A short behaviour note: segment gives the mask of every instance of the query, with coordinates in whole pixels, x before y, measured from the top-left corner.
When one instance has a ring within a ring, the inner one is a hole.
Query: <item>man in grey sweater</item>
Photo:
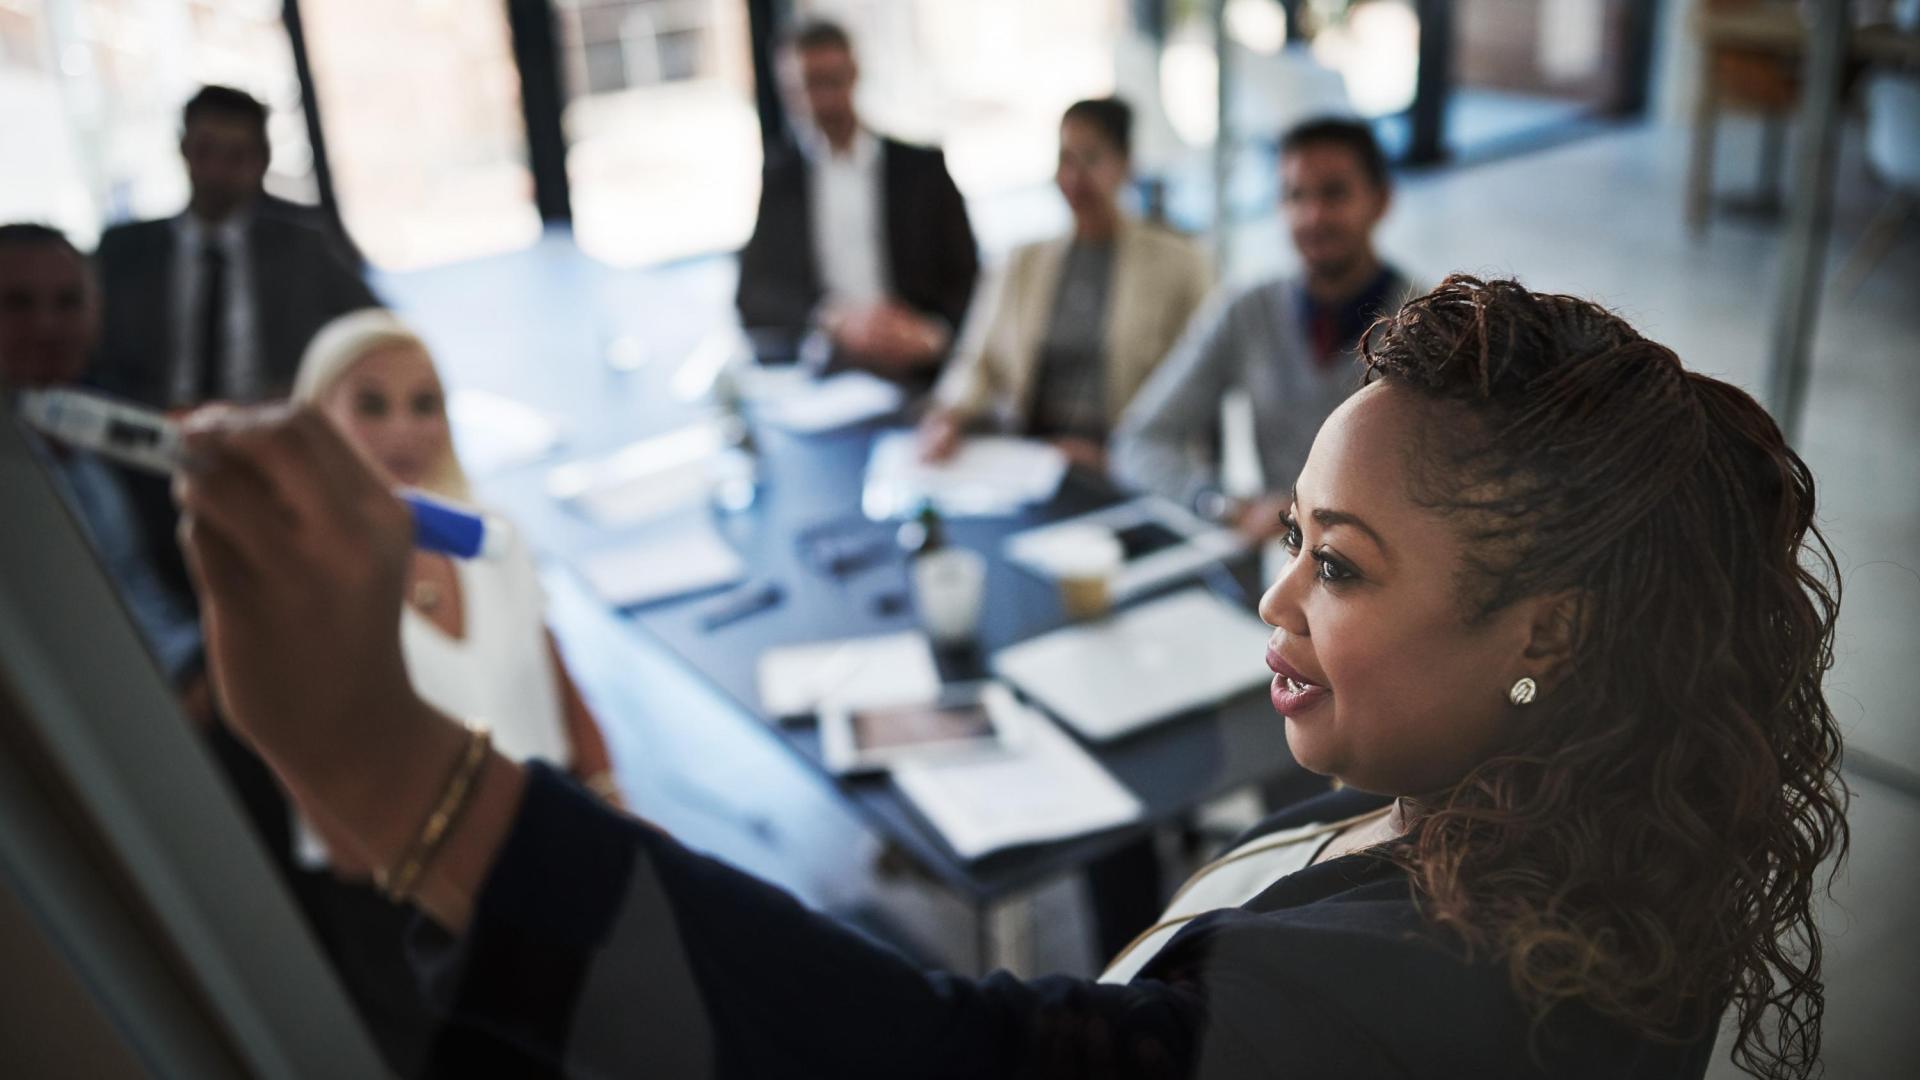
[[[1113,471],[1122,484],[1157,493],[1235,527],[1252,542],[1278,535],[1287,493],[1323,420],[1358,386],[1357,345],[1375,317],[1396,310],[1414,291],[1407,278],[1376,255],[1371,235],[1389,207],[1391,193],[1383,153],[1364,122],[1322,118],[1290,130],[1281,142],[1282,208],[1302,271],[1219,296],[1200,312],[1124,414],[1112,440]],[[1253,405],[1254,433],[1266,493],[1250,499],[1230,499],[1220,490],[1220,401],[1234,389],[1245,389]]]

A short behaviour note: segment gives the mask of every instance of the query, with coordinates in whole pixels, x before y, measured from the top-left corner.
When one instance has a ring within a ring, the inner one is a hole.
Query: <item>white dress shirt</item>
[[[173,220],[175,242],[172,293],[174,337],[169,396],[172,406],[196,405],[201,397],[201,316],[204,300],[204,248],[210,243],[217,245],[225,257],[222,370],[219,383],[222,399],[246,402],[257,401],[264,391],[253,291],[251,255],[248,239],[249,214],[236,213],[217,225],[209,225],[187,210]]]
[[[886,261],[880,139],[864,129],[858,130],[848,153],[834,153],[824,137],[812,132],[799,140],[811,164],[810,193],[815,251],[828,303],[877,303],[889,294]]]

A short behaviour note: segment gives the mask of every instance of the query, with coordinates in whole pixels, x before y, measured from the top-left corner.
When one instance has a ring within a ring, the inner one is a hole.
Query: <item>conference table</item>
[[[1143,804],[1139,822],[1095,834],[962,859],[887,777],[835,778],[824,765],[819,734],[812,722],[766,715],[756,681],[759,657],[773,647],[914,630],[920,626],[908,589],[906,552],[893,539],[899,523],[866,520],[859,497],[870,448],[877,434],[906,421],[898,415],[826,433],[801,435],[758,421],[750,406],[746,414],[758,453],[759,483],[752,506],[735,513],[712,510],[717,529],[750,568],[749,589],[776,582],[780,604],[711,630],[706,619],[732,596],[716,591],[617,612],[619,632],[638,638],[612,646],[663,652],[732,705],[690,716],[674,711],[616,718],[639,729],[639,743],[676,725],[700,725],[701,752],[712,754],[770,739],[825,784],[860,821],[974,913],[979,957],[991,956],[987,914],[998,904],[1055,879],[1083,871],[1224,794],[1257,785],[1279,799],[1324,790],[1324,782],[1294,765],[1264,689],[1168,720],[1112,742],[1080,744]],[[425,309],[446,310],[457,295],[466,317],[431,326],[435,347],[454,362],[457,383],[507,395],[565,420],[567,438],[557,454],[480,480],[480,493],[524,531],[542,559],[576,567],[584,555],[629,539],[550,495],[542,479],[555,466],[605,456],[634,441],[678,429],[708,413],[712,403],[681,383],[707,348],[698,333],[667,336],[692,319],[670,317],[711,305],[729,283],[681,271],[679,277],[614,275],[586,265],[563,237],[524,254],[391,286]],[[937,653],[944,679],[982,676],[986,655],[1068,623],[1053,585],[1002,558],[1001,541],[1015,531],[1089,511],[1127,496],[1102,479],[1072,471],[1052,501],[1006,517],[949,518],[949,542],[981,552],[988,568],[977,647]],[[592,341],[555,337],[556,322],[519,317],[542,302],[620,311],[657,357],[635,371],[595,370],[620,327],[594,329]],[[1203,576],[1202,583],[1251,611],[1259,593],[1256,559],[1248,555]],[[861,556],[836,573],[819,546]],[[540,292],[495,304],[488,297],[508,285]]]

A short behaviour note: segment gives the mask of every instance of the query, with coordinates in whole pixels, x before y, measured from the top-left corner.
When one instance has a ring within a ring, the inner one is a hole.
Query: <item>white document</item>
[[[1270,682],[1273,673],[1265,665],[1265,643],[1271,631],[1258,618],[1201,588],[1192,588],[1140,605],[1100,621],[1066,627],[999,651],[991,658],[992,669],[1084,735],[1095,740],[1112,739],[1191,710],[1216,703]]]
[[[1031,708],[1010,709],[1010,748],[1004,753],[945,760],[900,763],[892,768],[892,779],[961,857],[971,859],[1008,847],[1065,839],[1135,822],[1144,814],[1143,804],[1072,739]]]
[[[898,410],[905,397],[898,386],[864,372],[850,371],[793,387],[790,392],[765,401],[759,408],[760,416],[770,423],[800,434],[813,434],[842,428],[888,415]]]
[[[747,577],[745,564],[702,514],[655,530],[631,543],[591,552],[580,559],[578,566],[583,577],[604,602],[616,608],[629,607],[736,583]]]
[[[847,708],[933,701],[941,692],[941,681],[928,637],[917,630],[887,635],[780,647],[766,651],[758,661],[758,683],[764,710],[774,718],[814,713],[825,700]]]
[[[546,479],[547,492],[554,499],[574,505],[601,526],[617,527],[663,517],[708,499],[713,488],[715,463],[729,443],[719,423],[699,423],[673,432],[640,440],[601,458],[572,462],[550,469]]]
[[[1065,455],[1054,446],[1038,441],[1002,436],[971,437],[963,440],[952,458],[936,465],[922,461],[917,434],[911,430],[886,432],[875,441],[867,472],[861,505],[866,516],[875,521],[911,516],[924,500],[930,500],[944,517],[1009,515],[1028,505],[1048,501],[1056,494],[1069,466]]]
[[[448,418],[461,461],[471,475],[482,476],[538,461],[550,455],[562,441],[559,427],[549,416],[516,400],[487,391],[461,390],[453,392],[447,403]]]

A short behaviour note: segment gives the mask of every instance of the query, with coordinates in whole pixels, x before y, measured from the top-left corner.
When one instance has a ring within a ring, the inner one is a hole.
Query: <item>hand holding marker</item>
[[[21,392],[17,397],[19,414],[25,423],[54,440],[137,468],[168,475],[189,467],[176,423],[158,412],[81,391],[59,389]],[[463,559],[495,557],[509,544],[508,526],[498,517],[473,511],[411,490],[396,493],[408,506],[413,517],[416,548]]]

